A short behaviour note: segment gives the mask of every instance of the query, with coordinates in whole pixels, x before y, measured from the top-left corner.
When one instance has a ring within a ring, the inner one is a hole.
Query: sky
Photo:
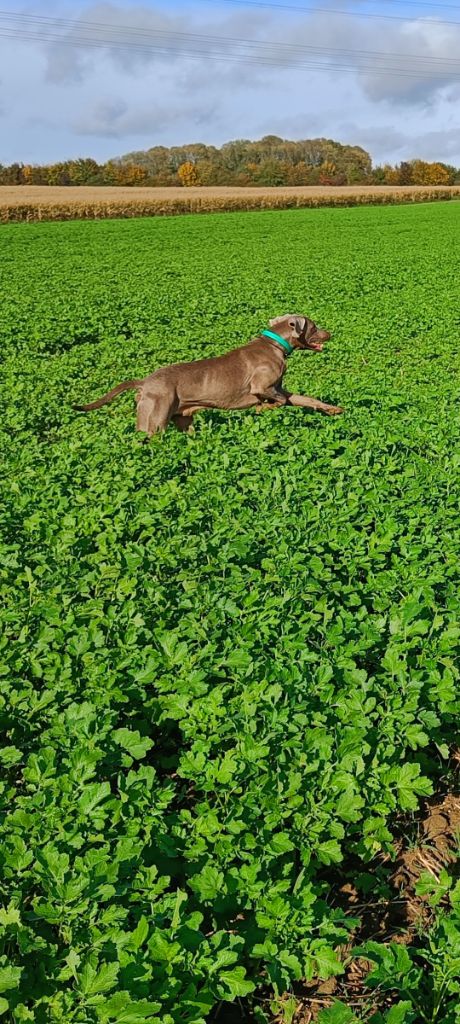
[[[100,162],[136,150],[198,142],[219,145],[232,139],[256,139],[271,133],[289,139],[324,137],[366,148],[375,164],[417,158],[443,161],[460,167],[460,0],[442,4],[406,0],[274,0],[154,0],[102,2],[91,0],[49,0],[45,3],[3,0],[0,22],[0,163],[45,163],[90,155]]]

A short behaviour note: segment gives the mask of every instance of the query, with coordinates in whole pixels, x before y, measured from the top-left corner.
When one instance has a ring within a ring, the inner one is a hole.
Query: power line
[[[435,3],[426,2],[426,0],[367,0],[368,3],[381,3],[381,2],[400,5],[405,7],[409,6],[418,7],[425,7],[439,9],[446,9],[460,11],[460,6],[458,5],[446,4],[434,2]]]
[[[268,2],[268,0],[217,0],[219,4],[226,3],[244,7],[249,9],[254,8],[272,9],[279,11],[294,12],[306,14],[319,13],[330,15],[338,15],[348,17],[395,21],[407,23],[408,18],[398,15],[394,15],[374,14],[362,11],[349,11],[337,9],[316,7],[309,7],[297,5],[272,2]],[[429,18],[428,25],[455,25],[460,26],[460,22]],[[216,4],[216,0],[199,0],[205,2]]]
[[[235,54],[193,49],[189,50],[170,46],[149,44],[145,45],[133,43],[128,44],[117,41],[75,37],[71,38],[56,34],[41,32],[20,33],[13,29],[0,29],[0,35],[6,38],[15,38],[24,41],[32,39],[44,42],[94,48],[108,48],[124,53],[136,53],[145,55],[172,56],[182,56],[188,59],[209,60],[241,64],[252,66],[274,68],[273,60],[276,55],[279,68],[293,68],[343,73],[348,72],[354,73],[393,74],[398,77],[417,79],[440,79],[444,78],[448,81],[460,76],[460,65],[458,71],[433,68],[408,69],[405,64],[403,69],[393,65],[375,66],[375,57],[370,63],[366,63],[366,57],[359,65],[342,64],[322,60],[308,61],[287,53],[285,62],[279,61],[279,51],[275,54]],[[270,44],[275,48],[280,44]],[[354,55],[356,51],[348,51]]]
[[[365,0],[369,3],[386,3],[395,4],[406,7],[408,6],[433,8],[441,10],[446,9],[460,11],[460,6],[456,5],[439,3],[435,2],[431,3],[426,0]]]
[[[440,10],[446,10],[460,11],[460,5],[432,3],[425,0],[366,0],[367,3],[376,3],[380,4],[385,3],[396,4],[404,7],[425,8]],[[336,13],[347,13],[357,17],[366,16],[365,12],[359,11],[347,12],[341,11]],[[271,4],[267,3],[262,6],[274,6],[287,10],[292,9],[289,5],[279,4]],[[316,9],[311,7],[296,7],[294,9],[308,12]],[[209,2],[230,2],[230,0],[209,0]],[[250,0],[246,4],[246,0],[240,0],[246,6],[251,6]],[[397,20],[407,20],[405,17],[398,16]],[[370,16],[377,17],[377,15],[368,15]],[[351,2],[356,2],[356,0],[351,0]],[[394,17],[389,15],[386,17]]]
[[[421,71],[426,70],[438,72],[445,67],[448,72],[460,71],[460,61],[454,58],[435,57],[427,55],[344,48],[334,48],[274,41],[242,39],[238,37],[218,36],[179,32],[172,30],[141,29],[131,26],[112,25],[68,19],[55,19],[43,16],[16,15],[0,11],[0,20],[13,21],[13,26],[7,25],[3,28],[15,38],[43,40],[81,46],[91,45],[135,51],[140,49],[147,52],[163,49],[171,40],[213,47],[228,43],[254,51],[247,54],[229,54],[208,50],[191,50],[192,54],[209,57],[218,56],[237,58],[244,60],[266,58],[272,63],[275,57],[279,62],[280,53],[284,50],[289,63],[300,60],[305,55],[310,58],[315,55],[344,57],[371,58],[372,62],[379,61],[409,61],[419,65]],[[81,36],[65,36],[50,31],[47,26],[54,27],[56,23],[59,27],[83,30],[130,33],[141,37],[141,41],[112,38],[95,38],[85,34]],[[14,25],[14,21],[30,21],[33,28],[24,33]],[[180,54],[186,52],[178,47],[168,45],[166,51]],[[149,36],[158,41],[154,46],[143,41]],[[418,68],[408,69],[406,62],[401,72]]]
[[[34,15],[0,10],[0,18],[19,22],[19,24],[28,22],[66,28],[76,27],[81,28],[101,29],[105,31],[113,29],[125,32],[145,35],[154,34],[160,30],[149,29],[117,24],[111,25],[105,23],[39,15]],[[202,0],[200,1],[215,4],[225,3],[252,8],[265,8],[280,11],[284,10],[306,13],[323,13],[348,16],[396,20],[407,23],[407,18],[382,15],[375,15],[364,12],[353,12],[328,8],[308,7],[281,3],[271,0]],[[430,19],[421,23],[425,25],[453,25],[460,28],[460,21],[456,22]],[[190,36],[194,33],[181,33],[171,30],[171,34]],[[420,6],[415,0],[407,0],[407,2],[413,2],[414,6]],[[394,0],[394,2],[406,3],[406,0]],[[460,7],[451,8],[460,11]]]

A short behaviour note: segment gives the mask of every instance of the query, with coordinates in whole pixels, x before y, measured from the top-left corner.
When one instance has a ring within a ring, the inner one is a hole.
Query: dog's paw
[[[329,406],[326,411],[326,414],[331,416],[336,415],[342,414],[344,411],[344,407]]]

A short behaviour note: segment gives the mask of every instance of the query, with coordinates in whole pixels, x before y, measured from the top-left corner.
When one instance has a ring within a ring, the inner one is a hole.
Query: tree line
[[[44,165],[14,163],[8,166],[0,165],[0,185],[99,186],[181,186],[190,187],[201,185],[278,186],[379,184],[400,185],[444,185],[460,183],[460,169],[440,161],[428,162],[418,159],[373,167],[371,156],[360,146],[343,145],[332,140],[321,138],[294,142],[269,134],[258,141],[236,140],[225,143],[219,148],[199,143],[173,147],[155,146],[145,151],[136,151],[100,164],[92,158],[82,158]]]

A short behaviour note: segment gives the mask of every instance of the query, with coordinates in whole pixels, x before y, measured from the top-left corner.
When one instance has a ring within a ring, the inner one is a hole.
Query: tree
[[[283,167],[280,162],[273,159],[267,159],[256,165],[257,169],[253,179],[259,184],[269,186],[277,186],[285,183],[285,175],[283,171]]]
[[[413,169],[410,163],[404,161],[400,163],[398,170],[398,176],[399,180],[398,183],[405,186],[413,184]]]
[[[334,185],[334,179],[337,174],[337,169],[334,163],[330,161],[326,161],[322,163],[319,169],[319,183],[322,185]]]
[[[220,152],[223,166],[230,171],[238,171],[243,170],[248,159],[251,159],[251,142],[248,140],[236,140],[224,144],[221,148]]]
[[[445,165],[438,162],[431,163],[420,160],[413,160],[412,165],[413,182],[416,184],[427,185],[448,185],[451,181],[451,175],[450,171]]]
[[[192,162],[188,161],[179,166],[177,173],[182,185],[186,187],[192,187],[198,185],[199,183],[197,171],[195,166]]]
[[[98,163],[93,158],[80,158],[68,162],[69,179],[72,185],[83,185],[99,183],[101,169]]]
[[[219,185],[225,185],[227,182],[225,171],[219,163],[209,159],[198,160],[195,166],[196,173],[200,184],[208,186]]]
[[[371,181],[373,184],[382,185],[385,183],[385,168],[379,165],[372,170],[371,175]]]
[[[387,185],[399,185],[399,174],[398,169],[389,165],[385,165],[383,169],[384,173],[384,183]]]
[[[41,169],[37,168],[32,165],[27,164],[22,167],[22,183],[28,185],[41,184]]]
[[[2,184],[15,185],[22,184],[23,179],[22,174],[23,168],[21,164],[17,163],[12,164],[2,168]]]

